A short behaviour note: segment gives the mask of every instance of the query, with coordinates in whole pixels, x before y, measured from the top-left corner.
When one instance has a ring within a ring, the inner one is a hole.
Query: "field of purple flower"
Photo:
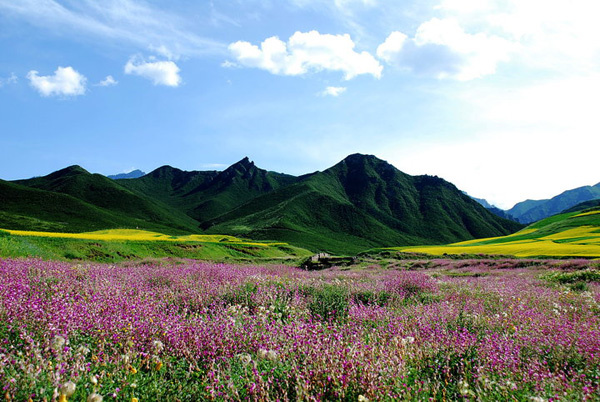
[[[600,388],[600,279],[597,263],[582,261],[472,260],[406,261],[385,269],[378,266],[310,272],[283,266],[256,267],[197,263],[118,266],[9,259],[0,260],[0,382],[5,400],[170,401],[219,400],[460,400],[599,400]]]

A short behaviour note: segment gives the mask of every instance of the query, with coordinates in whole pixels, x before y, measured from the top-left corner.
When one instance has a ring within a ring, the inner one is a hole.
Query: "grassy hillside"
[[[142,228],[168,232],[182,233],[166,225],[149,222],[113,212],[87,203],[70,195],[31,188],[21,185],[0,180],[0,227],[15,229],[51,231],[76,232],[122,227],[127,228]]]
[[[537,222],[518,232],[508,236],[468,241],[442,246],[402,247],[393,248],[405,252],[414,252],[438,255],[445,254],[488,254],[511,255],[522,257],[542,256],[555,257],[579,257],[600,258],[600,207],[596,206],[592,208],[556,215]]]
[[[469,239],[502,233],[508,234],[522,226],[497,217],[452,185],[439,178],[425,176],[417,177],[408,176],[375,156],[352,155],[330,169],[302,178],[295,184],[254,199],[240,207],[209,222],[204,226],[208,232],[238,234],[261,239],[281,239],[317,251],[327,251],[337,253],[353,253],[379,245],[440,243],[461,239]]]
[[[197,222],[181,212],[166,205],[159,200],[149,198],[142,195],[136,194],[120,185],[115,181],[98,174],[91,174],[79,166],[72,166],[43,177],[17,181],[14,183],[41,190],[68,195],[78,199],[90,205],[107,211],[124,222],[130,221],[128,228],[134,220],[148,223],[140,226],[146,228],[147,224],[158,225],[164,228],[171,228],[181,231],[197,231]],[[107,228],[119,226],[104,226]],[[87,230],[94,229],[90,226]],[[92,218],[89,223],[93,223]]]
[[[226,213],[252,199],[294,182],[297,179],[293,176],[272,172],[257,168],[247,157],[221,172],[212,171],[204,172],[187,172],[167,166],[162,167],[139,179],[127,180],[119,180],[119,184],[132,190],[150,197],[154,197],[186,214],[199,222],[204,222]]]
[[[133,261],[146,259],[177,258],[202,259],[202,260],[251,262],[256,261],[284,261],[295,263],[311,255],[309,251],[283,243],[273,243],[249,241],[229,236],[205,236],[199,235],[171,236],[160,233],[135,230],[108,230],[85,233],[58,233],[0,230],[0,257],[40,257],[45,259],[76,260],[110,262]]]
[[[0,205],[0,223],[10,229],[53,230],[71,232],[118,228],[138,228],[172,234],[193,233],[226,234],[264,240],[283,241],[316,251],[351,254],[373,247],[400,245],[435,244],[508,234],[522,228],[519,224],[497,217],[449,183],[437,177],[406,175],[386,162],[370,155],[354,154],[329,169],[299,177],[259,169],[247,157],[221,172],[185,172],[166,165],[138,179],[112,180],[97,174],[91,174],[78,166],[72,166],[46,176],[12,183],[11,192],[20,191],[9,206]],[[45,199],[38,202],[33,201],[37,196]]]

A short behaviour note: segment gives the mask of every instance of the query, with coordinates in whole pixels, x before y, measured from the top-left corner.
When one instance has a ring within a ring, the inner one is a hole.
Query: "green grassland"
[[[39,257],[45,259],[95,261],[102,262],[116,262],[171,258],[180,259],[193,259],[217,261],[254,262],[284,262],[294,264],[311,255],[310,251],[283,243],[256,242],[225,236],[168,236],[158,233],[135,231],[129,236],[118,230],[87,233],[81,235],[57,233],[20,232],[16,234],[6,230],[0,230],[0,257]]]

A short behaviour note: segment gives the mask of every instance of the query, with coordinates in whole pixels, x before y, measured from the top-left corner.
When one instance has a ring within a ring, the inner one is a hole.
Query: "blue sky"
[[[95,173],[112,174],[137,168],[148,172],[165,163],[186,170],[222,169],[247,155],[262,168],[296,175],[324,169],[355,152],[374,154],[410,174],[432,174],[445,178],[467,192],[506,208],[521,200],[550,197],[570,188],[600,182],[597,151],[600,147],[600,43],[599,4],[592,0],[567,2],[550,0],[227,0],[200,1],[84,0],[0,0],[0,178],[9,180],[45,174],[76,163]]]

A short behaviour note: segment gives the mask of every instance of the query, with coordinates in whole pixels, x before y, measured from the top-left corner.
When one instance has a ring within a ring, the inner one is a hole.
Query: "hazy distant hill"
[[[593,186],[585,186],[566,191],[550,199],[542,200],[528,200],[518,203],[514,207],[507,211],[510,215],[514,216],[518,221],[525,224],[537,221],[559,213],[576,205],[583,202],[600,198],[600,183]]]
[[[114,180],[125,179],[132,179],[141,177],[145,175],[146,173],[140,170],[136,169],[128,173],[121,173],[116,175],[112,175],[106,176],[109,178]]]
[[[498,216],[502,218],[517,221],[517,219],[505,211],[489,203],[487,200],[474,197],[470,197],[479,203],[483,206],[488,210],[497,216]]]
[[[18,228],[50,230],[60,226],[69,231],[122,227],[161,228],[163,232],[184,231],[241,235],[259,239],[281,240],[317,251],[340,253],[360,251],[370,247],[435,243],[446,243],[474,238],[504,235],[519,229],[521,225],[496,216],[445,180],[430,176],[410,176],[374,156],[354,154],[325,171],[297,177],[260,169],[246,157],[223,171],[186,172],[166,165],[140,178],[112,180],[97,174],[91,174],[78,166],[72,166],[45,176],[11,183],[3,182],[2,196],[13,201],[0,205],[6,228],[15,219],[29,222]],[[35,218],[45,221],[36,223]]]

